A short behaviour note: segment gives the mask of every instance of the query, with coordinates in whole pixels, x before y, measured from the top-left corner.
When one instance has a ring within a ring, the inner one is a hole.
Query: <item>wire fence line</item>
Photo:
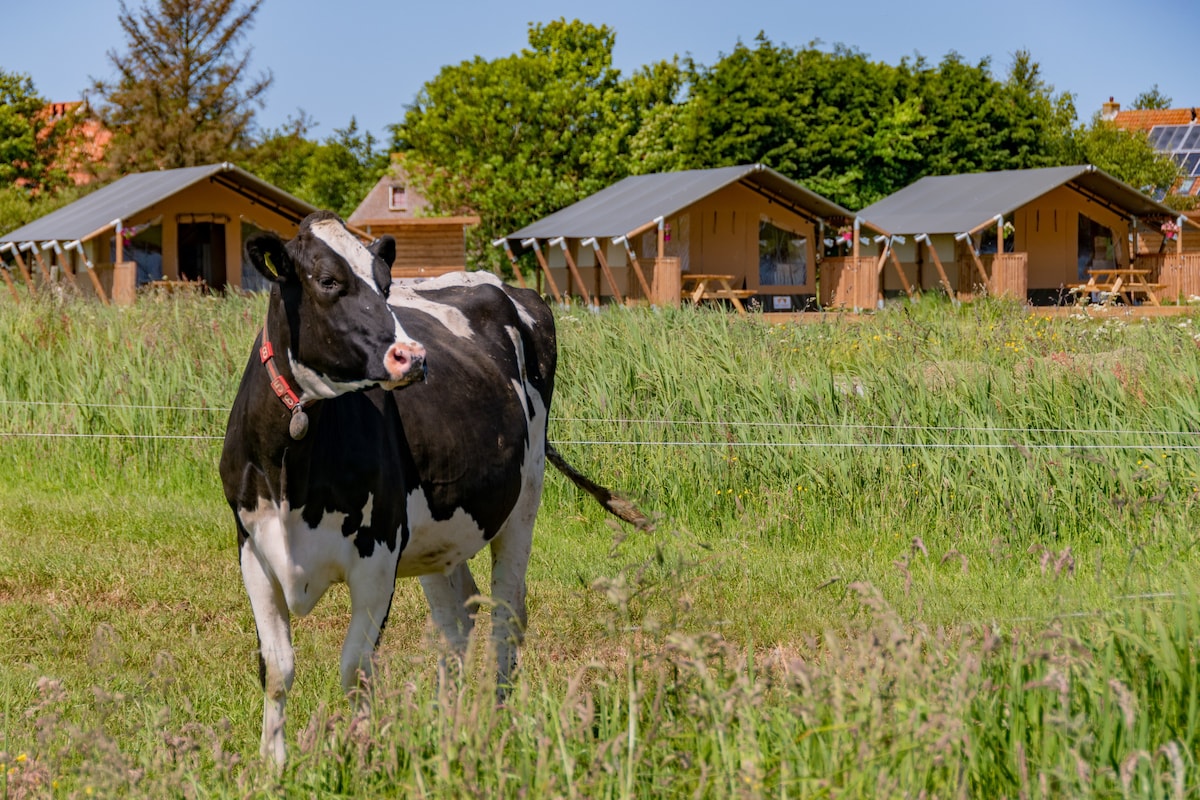
[[[554,445],[565,446],[672,447],[726,449],[785,449],[938,450],[1021,450],[1096,451],[1200,451],[1200,445],[1137,442],[1104,444],[1009,442],[855,442],[833,441],[788,442],[748,441],[628,440],[602,439],[553,439]],[[223,441],[224,435],[202,434],[80,433],[24,431],[0,431],[0,439],[71,439],[163,441]]]
[[[1038,428],[995,426],[920,425],[908,423],[885,424],[821,422],[780,422],[725,420],[689,420],[618,417],[554,417],[553,422],[608,426],[661,426],[733,429],[859,431],[884,432],[888,431],[981,434],[1057,435],[1151,437],[1185,437],[1197,440],[1196,445],[1169,445],[1170,449],[1200,449],[1200,430],[1172,430],[1073,428]],[[731,442],[723,440],[714,442],[597,440],[582,440],[565,443],[576,444],[726,446],[762,447],[767,446],[800,447],[831,446],[908,447],[942,447],[971,446],[988,448],[1022,446],[1032,449],[1050,447],[1074,447],[1098,449],[1149,447],[1166,447],[1141,443],[1121,445],[1069,445],[1032,443],[959,443],[955,442],[909,443],[827,443]],[[171,412],[197,412],[229,414],[229,407],[153,405],[67,401],[0,400],[0,406],[83,408]],[[137,438],[207,438],[202,437],[137,435]],[[0,433],[0,436],[36,436],[36,433]]]

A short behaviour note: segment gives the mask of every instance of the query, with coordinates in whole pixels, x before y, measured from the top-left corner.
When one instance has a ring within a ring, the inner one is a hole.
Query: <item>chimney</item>
[[[1110,96],[1109,100],[1102,105],[1101,118],[1107,121],[1111,121],[1115,119],[1120,109],[1120,104],[1114,101],[1113,97]]]

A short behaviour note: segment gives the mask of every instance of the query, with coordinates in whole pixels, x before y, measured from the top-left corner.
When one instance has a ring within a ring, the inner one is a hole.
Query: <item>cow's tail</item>
[[[596,483],[578,471],[561,456],[551,443],[546,442],[546,457],[553,466],[580,488],[593,496],[610,513],[644,531],[653,530],[653,525],[649,518],[628,499]]]

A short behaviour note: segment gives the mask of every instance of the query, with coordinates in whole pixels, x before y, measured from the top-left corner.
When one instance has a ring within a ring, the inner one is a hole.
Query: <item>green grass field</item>
[[[0,797],[1063,797],[1182,797],[1200,794],[1200,560],[1195,552],[1200,511],[1200,325],[1194,317],[1041,320],[1000,301],[957,307],[932,297],[857,321],[834,315],[784,326],[712,311],[559,311],[560,368],[550,430],[562,454],[591,476],[629,495],[658,520],[650,535],[619,528],[559,475],[548,477],[529,578],[531,628],[514,699],[496,709],[483,652],[461,686],[438,683],[437,646],[417,582],[401,582],[383,643],[372,713],[356,717],[338,688],[337,655],[349,616],[346,592],[333,591],[310,617],[296,621],[297,679],[289,700],[290,764],[277,776],[257,760],[261,703],[252,619],[237,569],[235,534],[215,469],[226,415],[264,308],[261,298],[146,298],[135,310],[47,300],[15,306],[4,297],[0,311]]]

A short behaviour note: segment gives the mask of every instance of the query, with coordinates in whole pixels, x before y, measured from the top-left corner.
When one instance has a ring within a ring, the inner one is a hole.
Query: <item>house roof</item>
[[[858,216],[890,232],[898,234],[956,234],[976,230],[999,215],[1006,215],[1049,192],[1065,185],[1086,196],[1121,212],[1139,217],[1154,216],[1176,216],[1177,212],[1091,165],[926,177],[860,211]]]
[[[1197,120],[1198,111],[1194,108],[1182,108],[1178,109],[1135,109],[1118,111],[1113,118],[1113,122],[1119,127],[1126,130],[1133,130],[1150,131],[1153,127],[1161,125],[1179,125],[1188,124]]]
[[[415,218],[428,208],[428,203],[422,193],[411,184],[407,173],[402,164],[402,154],[394,154],[388,170],[368,193],[346,220],[353,225],[361,225],[368,221],[377,222],[381,220]],[[403,187],[405,196],[405,208],[393,208],[391,201],[391,190],[393,186]]]
[[[504,237],[511,240],[558,238],[609,238],[629,234],[661,217],[670,216],[730,185],[740,183],[803,215],[818,218],[842,217],[853,218],[852,212],[761,164],[753,164],[711,169],[632,176]]]
[[[0,237],[0,242],[50,241],[55,240],[65,242],[89,238],[113,226],[117,220],[128,220],[159,202],[197,183],[211,181],[252,199],[288,219],[298,222],[317,208],[227,162],[219,164],[131,174],[70,204]]]

